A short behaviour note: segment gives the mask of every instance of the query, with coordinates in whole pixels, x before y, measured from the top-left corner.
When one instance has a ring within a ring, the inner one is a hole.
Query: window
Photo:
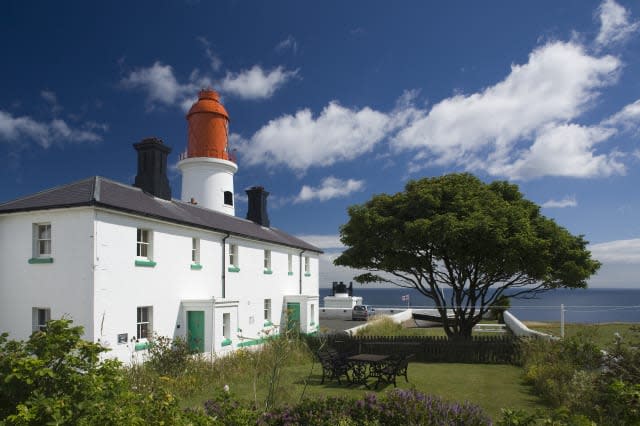
[[[191,257],[192,263],[196,264],[200,263],[200,239],[196,238],[192,238],[192,248]]]
[[[137,228],[137,251],[136,255],[141,258],[152,259],[152,231],[145,229]]]
[[[271,270],[271,251],[269,250],[264,250],[264,269],[267,270]]]
[[[45,328],[47,323],[50,319],[50,308],[35,308],[35,306],[32,310],[32,332],[39,331],[43,331]]]
[[[271,299],[264,299],[264,318],[265,322],[270,322],[271,320]]]
[[[51,224],[34,224],[34,258],[44,258],[51,257]]]
[[[310,258],[307,256],[305,256],[304,261],[304,265],[305,275],[310,275]]]
[[[229,266],[228,271],[233,272],[238,272],[240,271],[239,267],[239,263],[238,246],[235,244],[230,244],[229,247]]]
[[[238,249],[237,245],[233,244],[231,244],[229,250],[229,264],[236,267],[238,266]]]
[[[231,335],[230,332],[231,328],[230,323],[230,313],[223,313],[223,335],[225,339],[230,339]]]
[[[225,191],[224,194],[224,204],[226,205],[233,206],[233,193],[230,191]]]
[[[310,306],[310,313],[311,325],[314,325],[315,323],[315,306],[316,305],[312,304]]]
[[[288,254],[288,275],[293,275],[293,256],[292,254]]]
[[[145,339],[151,337],[152,333],[152,307],[149,306],[145,307],[137,307],[137,330],[136,335],[137,339]]]

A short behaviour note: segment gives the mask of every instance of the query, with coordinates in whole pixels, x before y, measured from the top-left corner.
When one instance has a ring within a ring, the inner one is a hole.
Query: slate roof
[[[94,206],[137,215],[224,233],[321,253],[320,249],[302,240],[273,227],[264,227],[251,221],[211,210],[177,200],[170,201],[155,197],[144,192],[139,188],[119,183],[99,176],[95,176],[18,199],[0,204],[0,214],[85,206]]]

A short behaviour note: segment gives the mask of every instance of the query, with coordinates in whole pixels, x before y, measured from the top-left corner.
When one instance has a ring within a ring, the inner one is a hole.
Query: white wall
[[[226,272],[226,297],[240,300],[238,323],[244,337],[256,339],[264,336],[265,332],[271,332],[271,327],[264,326],[264,299],[271,299],[271,322],[275,325],[281,325],[284,299],[284,295],[300,295],[300,250],[267,243],[234,237],[229,237],[226,242],[226,268],[230,266],[228,257],[229,245],[234,244],[238,245],[239,272]],[[318,297],[318,289],[317,256],[315,256],[315,274],[314,272],[314,257],[311,257],[312,274],[308,277],[304,276],[304,268],[302,272],[302,288],[303,294]],[[271,274],[265,274],[264,267],[264,249],[271,250]],[[288,272],[288,254],[292,254],[292,276]],[[316,317],[318,311],[316,306]]]
[[[72,317],[75,325],[84,326],[86,339],[92,340],[94,322],[92,317],[93,269],[93,211],[89,208],[75,208],[62,210],[50,210],[0,215],[0,332],[7,331],[12,339],[27,339],[32,331],[32,307],[50,308],[52,320],[64,316]],[[35,264],[27,263],[33,254],[33,223],[51,223],[52,255],[53,263]]]
[[[12,338],[25,339],[32,333],[32,307],[51,308],[52,319],[67,313],[76,323],[84,326],[86,339],[100,342],[111,349],[110,355],[127,362],[135,355],[135,342],[138,307],[152,306],[152,328],[155,333],[169,337],[186,336],[188,329],[183,301],[216,301],[216,308],[206,312],[205,351],[209,351],[212,345],[218,351],[224,352],[235,349],[243,341],[264,337],[266,332],[273,333],[273,327],[264,326],[264,299],[271,299],[271,323],[280,325],[285,296],[301,297],[301,325],[304,332],[313,332],[318,323],[319,310],[318,295],[318,256],[314,253],[303,253],[311,258],[311,273],[305,277],[304,266],[300,268],[300,250],[231,236],[226,240],[224,256],[226,284],[225,299],[222,290],[223,234],[100,209],[84,208],[0,215],[0,331],[10,331]],[[32,223],[52,223],[52,255],[54,262],[50,264],[27,264],[32,255]],[[152,230],[152,267],[136,266],[137,228]],[[225,311],[231,313],[231,345],[222,346],[222,315]],[[240,272],[229,272],[228,244],[238,244]],[[192,237],[200,238],[200,269],[191,269]],[[264,248],[271,250],[271,274],[264,274]],[[288,275],[288,254],[292,255],[292,275]],[[127,343],[118,343],[118,335],[127,333]],[[311,303],[315,305],[314,318],[310,318]]]
[[[126,216],[105,211],[98,211],[96,225],[98,244],[96,249],[95,288],[95,318],[100,327],[96,326],[96,337],[108,342],[113,350],[120,353],[129,350],[125,345],[117,345],[117,334],[127,333],[129,340],[136,337],[137,307],[153,306],[153,331],[164,336],[186,336],[187,327],[180,318],[181,300],[221,298],[221,243],[222,235],[133,216]],[[135,266],[137,234],[138,227],[153,230],[152,260],[157,264],[153,267]],[[200,237],[200,270],[191,269],[191,250],[193,237]]]

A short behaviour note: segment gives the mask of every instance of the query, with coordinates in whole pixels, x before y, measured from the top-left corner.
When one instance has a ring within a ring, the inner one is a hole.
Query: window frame
[[[293,256],[290,252],[288,255],[288,275],[293,275]]]
[[[272,308],[271,299],[264,299],[263,306],[264,319],[265,323],[270,323],[272,319]]]
[[[238,252],[239,252],[237,244],[229,244],[229,266],[231,267],[238,268],[239,266],[239,257]]]
[[[153,306],[138,306],[136,313],[136,340],[144,339],[148,339],[152,336],[153,330]],[[146,321],[144,317],[144,313],[146,313]]]
[[[136,258],[151,261],[153,258],[153,230],[145,228],[137,228],[136,243]]]
[[[271,250],[265,248],[264,253],[264,259],[263,263],[265,272],[266,271],[271,271],[272,259],[272,254]]]
[[[307,276],[311,274],[310,263],[310,258],[309,256],[305,256],[304,259],[304,267],[305,275],[307,275]]]
[[[200,238],[193,237],[192,239],[191,260],[193,264],[200,264]]]
[[[224,339],[230,340],[231,338],[231,313],[225,311],[222,315],[222,328],[223,326],[222,334]]]
[[[47,322],[51,320],[51,308],[33,307],[32,310],[32,332],[43,331],[47,324]]]
[[[50,222],[44,222],[40,223],[33,223],[33,257],[38,259],[51,258],[52,256],[52,227]],[[42,250],[43,246],[42,243],[48,243],[49,244],[45,244],[46,249]],[[43,235],[42,229],[46,230],[46,235]]]

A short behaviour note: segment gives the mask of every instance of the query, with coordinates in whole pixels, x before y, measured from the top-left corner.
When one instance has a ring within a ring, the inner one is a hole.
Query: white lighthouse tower
[[[186,117],[188,121],[188,140],[187,151],[181,156],[177,166],[182,172],[182,185],[181,200],[187,202],[194,202],[203,207],[231,215],[235,215],[233,178],[238,168],[235,162],[231,161],[228,151],[228,129],[229,117],[224,107],[219,101],[219,96],[214,90],[202,90],[199,94],[199,100],[193,104]]]

